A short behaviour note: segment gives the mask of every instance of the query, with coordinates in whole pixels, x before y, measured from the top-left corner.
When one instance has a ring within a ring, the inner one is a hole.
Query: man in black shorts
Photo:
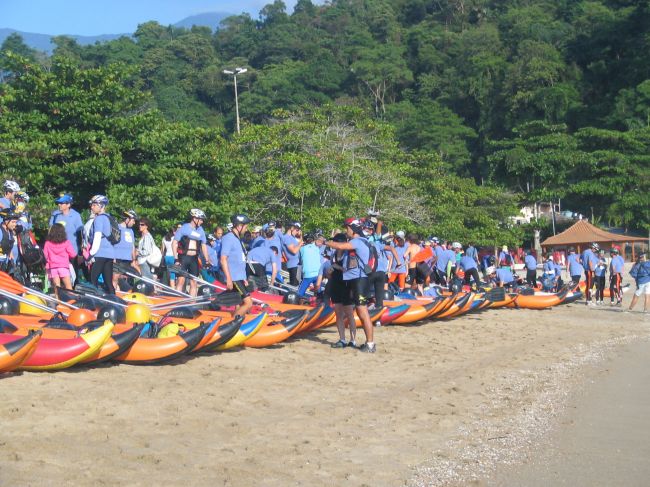
[[[205,213],[199,209],[192,209],[189,213],[189,220],[185,223],[176,231],[172,244],[172,248],[175,259],[180,265],[181,269],[192,276],[199,276],[199,261],[198,263],[199,252],[202,253],[205,262],[209,262],[209,258],[207,248],[207,240],[202,225],[206,218]],[[177,278],[177,290],[184,292],[185,284],[185,277],[180,274]],[[197,280],[191,279],[189,283],[190,289],[190,293],[193,297],[197,295]],[[182,247],[183,252],[179,256],[179,246]]]
[[[232,231],[223,236],[220,261],[222,269],[226,278],[226,289],[238,292],[242,299],[242,304],[237,307],[234,312],[234,316],[242,316],[250,310],[253,303],[250,294],[250,289],[246,271],[247,266],[246,262],[247,256],[247,252],[241,239],[242,239],[250,220],[246,215],[240,214],[232,216],[231,221],[233,226]]]

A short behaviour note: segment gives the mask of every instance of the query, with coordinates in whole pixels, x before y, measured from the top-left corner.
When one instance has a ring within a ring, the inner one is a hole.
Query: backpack
[[[107,217],[109,221],[111,230],[109,235],[105,238],[113,245],[119,244],[121,240],[121,233],[119,225],[116,219],[111,215],[107,213],[102,214]],[[94,234],[94,230],[90,234]],[[101,214],[97,216],[102,216]]]
[[[18,236],[18,247],[21,258],[28,270],[42,269],[46,261],[42,250],[38,244],[32,231],[23,230]]]
[[[363,269],[366,275],[376,272],[378,265],[379,257],[377,249],[375,245],[371,244],[366,240],[362,239],[368,248],[369,250],[369,255],[368,262],[361,262],[365,265]]]

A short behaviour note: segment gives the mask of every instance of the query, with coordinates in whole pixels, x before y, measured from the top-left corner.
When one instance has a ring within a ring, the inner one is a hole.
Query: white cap
[[[453,242],[452,244],[452,248],[455,249],[462,249],[462,245],[458,242]]]
[[[396,232],[396,236],[403,239],[405,238],[405,232],[401,230]]]

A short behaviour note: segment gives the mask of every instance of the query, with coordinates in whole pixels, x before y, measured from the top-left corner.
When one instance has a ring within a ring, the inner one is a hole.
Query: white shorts
[[[650,282],[649,282],[639,286],[635,293],[636,296],[639,297],[643,294],[648,295],[650,295]]]

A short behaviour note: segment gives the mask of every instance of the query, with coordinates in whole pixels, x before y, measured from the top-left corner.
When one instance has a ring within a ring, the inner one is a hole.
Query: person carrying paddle
[[[242,299],[242,303],[234,309],[234,317],[244,316],[252,307],[253,303],[249,291],[249,284],[247,278],[246,264],[247,254],[243,243],[241,240],[250,221],[247,215],[241,214],[231,216],[232,230],[224,236],[222,240],[221,258],[221,267],[226,279],[226,286],[227,290],[237,292]]]
[[[367,306],[368,283],[367,274],[365,268],[369,260],[370,254],[369,244],[363,235],[359,220],[355,219],[346,219],[345,225],[348,242],[337,242],[330,240],[326,242],[327,246],[336,250],[344,250],[343,263],[343,281],[348,293],[348,299],[344,305],[344,310],[350,324],[354,322],[354,310],[362,323],[366,337],[366,343],[358,349],[363,352],[376,353],[376,346],[373,340],[373,325],[370,319]]]
[[[114,247],[108,239],[112,233],[111,222],[106,213],[106,207],[109,203],[109,199],[103,195],[94,195],[89,202],[93,220],[88,233],[90,248],[88,252],[89,257],[91,282],[95,287],[99,287],[99,277],[102,276],[103,282],[109,294],[115,294],[115,289],[113,283],[113,265],[115,256]]]
[[[199,276],[199,252],[203,257],[205,262],[209,262],[209,258],[207,250],[207,239],[202,225],[206,218],[205,213],[200,209],[191,209],[189,212],[189,221],[185,223],[176,231],[172,245],[175,261],[179,264],[182,271],[193,276]],[[184,291],[185,283],[185,277],[179,273],[177,277],[177,290]],[[193,297],[197,295],[197,283],[195,279],[189,279],[190,293]],[[182,254],[179,255],[179,248],[182,248]]]
[[[621,306],[622,302],[622,291],[621,287],[622,283],[622,277],[624,269],[624,260],[620,253],[619,249],[615,247],[610,248],[611,259],[609,268],[610,272],[610,306],[614,306],[614,301],[616,298],[616,306]]]

